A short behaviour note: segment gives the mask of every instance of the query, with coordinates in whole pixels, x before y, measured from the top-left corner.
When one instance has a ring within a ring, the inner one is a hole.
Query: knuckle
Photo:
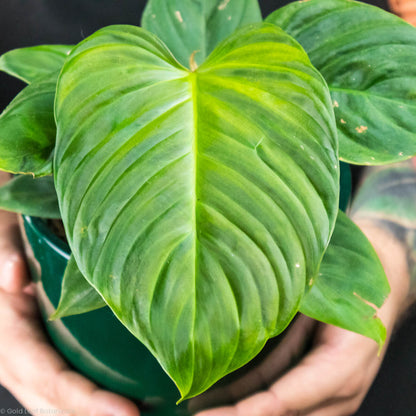
[[[67,403],[68,395],[69,390],[67,384],[67,373],[68,371],[64,368],[58,368],[51,372],[49,376],[43,378],[41,383],[37,383],[38,394],[52,405],[58,407],[63,407]]]
[[[348,412],[344,415],[346,416],[349,416],[354,414],[358,411],[361,406],[362,402],[362,399],[356,399],[351,401],[350,402],[348,406],[347,411]]]
[[[353,398],[359,395],[364,389],[364,381],[363,377],[359,376],[355,376],[355,377],[347,382],[341,389],[338,396],[341,398],[346,399]]]
[[[37,384],[37,388],[39,396],[48,401],[51,405],[56,406],[60,404],[59,401],[60,396],[59,389],[59,383],[57,379],[51,378],[46,378],[42,380],[42,382]]]
[[[300,416],[300,414],[301,414],[299,410],[289,410],[285,412],[282,416]]]

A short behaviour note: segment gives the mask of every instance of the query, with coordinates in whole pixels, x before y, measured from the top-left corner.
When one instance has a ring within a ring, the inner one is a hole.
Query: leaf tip
[[[71,313],[68,313],[68,312],[67,308],[63,307],[62,307],[61,303],[60,303],[55,311],[48,317],[48,321],[51,322],[58,320],[71,315]]]
[[[55,312],[48,317],[48,322],[53,322],[61,318],[61,316],[59,314],[57,309]]]
[[[179,400],[177,400],[176,405],[178,405],[187,400],[195,396],[195,394],[192,394],[191,390],[192,390],[190,386],[184,387],[186,386],[182,386],[182,388],[178,385],[176,381],[175,382],[175,383],[179,391],[180,395],[181,396]]]
[[[380,334],[380,338],[376,341],[378,345],[378,350],[377,357],[380,358],[386,341],[387,335],[387,331],[383,324],[381,324]],[[379,319],[378,317],[377,319]]]

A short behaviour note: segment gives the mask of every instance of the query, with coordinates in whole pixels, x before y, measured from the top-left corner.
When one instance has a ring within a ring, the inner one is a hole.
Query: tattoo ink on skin
[[[380,167],[368,168],[362,183],[359,187],[351,209],[351,214],[358,219],[368,219],[389,232],[393,237],[403,244],[407,252],[408,268],[411,281],[410,286],[409,300],[416,301],[416,158],[404,162]]]

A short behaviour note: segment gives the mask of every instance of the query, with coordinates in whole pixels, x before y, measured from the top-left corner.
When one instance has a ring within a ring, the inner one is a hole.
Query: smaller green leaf
[[[56,129],[53,110],[57,77],[58,73],[53,76],[49,76],[45,79],[28,86],[20,93],[15,98],[0,116],[0,169],[9,172],[17,174],[22,173],[37,176],[48,175],[52,173],[52,158],[55,145]]]
[[[53,177],[47,176],[40,178],[33,178],[32,176],[22,175],[14,178],[0,188],[0,208],[9,211],[31,216],[54,219],[60,218],[60,213]]]
[[[106,306],[106,304],[94,287],[89,284],[80,271],[73,256],[71,256],[68,263],[63,279],[60,301],[57,309],[54,314],[51,315],[49,319],[54,320],[69,316],[86,313]]]
[[[340,159],[350,163],[368,165],[378,165],[407,159],[416,154],[416,28],[394,15],[374,6],[351,0],[311,0],[293,2],[271,14],[266,21],[277,25],[300,42],[308,54],[313,65],[321,72],[328,84],[333,101],[338,130]]]
[[[0,57],[0,70],[18,78],[30,84],[11,103],[0,116],[0,169],[13,173],[31,174],[35,176],[44,176],[52,173],[52,157],[55,144],[56,130],[53,109],[57,77],[72,46],[62,45],[45,45],[41,46],[24,48],[9,51]]]
[[[382,306],[390,291],[389,285],[382,266],[375,251],[366,237],[356,225],[343,213],[339,212],[334,232],[327,250],[324,256],[319,273],[311,289],[302,300],[300,311],[311,318],[330,324],[364,335],[376,341],[381,347],[386,337],[386,330],[381,321],[376,314],[376,309]]]
[[[262,21],[261,11],[257,0],[148,0],[142,19],[142,27],[157,35],[168,47],[182,65],[190,68],[191,55],[197,65],[202,64],[208,55],[212,52],[219,42],[223,40],[241,26],[252,23],[258,23]]]
[[[50,74],[55,73],[60,70],[68,54],[69,54],[73,46],[63,45],[40,45],[42,46],[29,47],[12,50],[0,56],[0,70],[29,84]]]

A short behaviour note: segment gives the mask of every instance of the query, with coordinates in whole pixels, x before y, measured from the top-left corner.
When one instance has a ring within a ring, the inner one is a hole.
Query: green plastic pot
[[[139,404],[142,414],[156,416],[190,416],[187,403],[176,405],[179,395],[177,388],[150,353],[117,319],[108,307],[84,314],[49,322],[48,317],[54,312],[59,302],[62,279],[70,253],[68,245],[52,233],[44,220],[23,215],[23,234],[26,252],[33,280],[36,282],[39,304],[47,332],[52,342],[65,358],[71,366],[105,388],[131,398]],[[351,191],[351,173],[348,165],[341,164],[341,189],[340,208],[346,209]],[[277,338],[269,342],[265,349],[263,356],[281,341]],[[261,356],[236,374],[240,375],[262,360]],[[234,374],[219,382],[221,386],[229,380],[236,379]]]
[[[189,415],[186,409],[186,405],[176,406],[175,402],[180,398],[176,387],[147,349],[121,324],[108,307],[80,315],[49,322],[48,317],[54,312],[59,302],[63,274],[70,255],[69,246],[52,233],[44,220],[27,216],[23,216],[25,246],[32,277],[36,284],[39,304],[45,324],[45,328],[52,342],[73,367],[103,387],[131,398],[138,402],[144,414],[159,416],[182,416]]]

